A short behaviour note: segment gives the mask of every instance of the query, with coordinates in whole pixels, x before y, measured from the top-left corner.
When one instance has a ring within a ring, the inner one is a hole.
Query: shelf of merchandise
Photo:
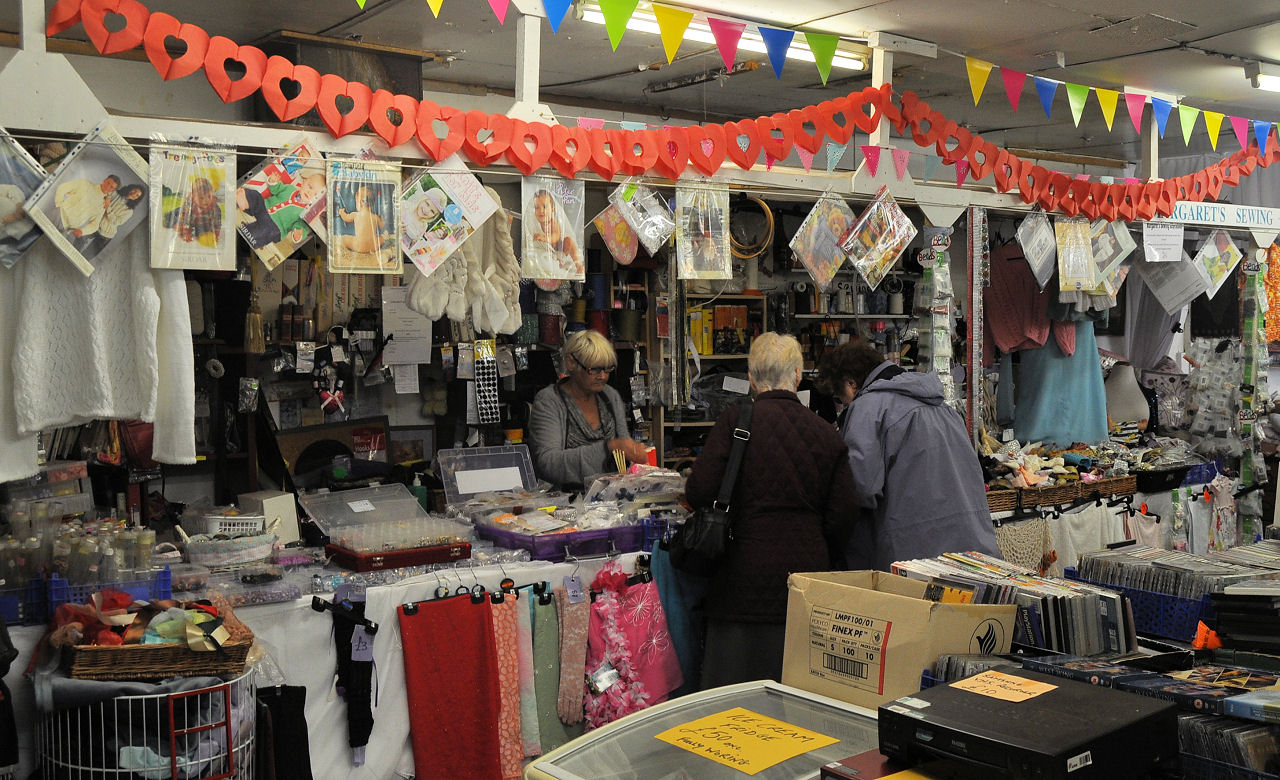
[[[712,299],[730,301],[764,301],[768,299],[764,294],[741,294],[689,293],[685,292],[685,299],[708,300]]]
[[[859,320],[863,319],[874,320],[903,319],[910,319],[912,315],[904,314],[869,314],[839,313],[827,313],[823,314],[796,314],[792,315],[795,319],[810,320],[837,319],[854,319]]]
[[[745,353],[741,353],[739,354],[717,354],[699,355],[699,360],[745,360],[749,356]]]
[[[714,426],[715,421],[690,421],[664,420],[663,425],[668,428],[703,427],[709,427]]]

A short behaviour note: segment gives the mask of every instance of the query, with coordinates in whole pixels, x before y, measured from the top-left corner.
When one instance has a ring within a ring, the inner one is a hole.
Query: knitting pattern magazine
[[[328,270],[333,273],[370,273],[399,274],[403,272],[403,263],[398,240],[401,231],[399,201],[401,165],[394,162],[364,159],[360,160],[329,161],[328,223],[330,234],[328,253]]]
[[[235,232],[228,216],[235,213],[235,153],[231,147],[206,147],[168,143],[161,139],[153,139],[150,154],[150,186],[155,196],[151,198],[151,267],[219,271],[235,271]]]
[[[400,199],[400,206],[403,224],[399,239],[404,253],[424,276],[429,276],[468,238],[497,211],[498,205],[485,191],[479,179],[471,174],[456,154],[420,174],[406,185]]]
[[[44,169],[37,162],[8,132],[0,127],[0,266],[7,268],[12,266],[41,235],[41,230],[25,211],[24,203],[40,186],[46,178]]]
[[[300,139],[278,156],[268,158],[242,179],[236,191],[236,225],[239,233],[269,271],[273,270],[314,234],[322,242],[327,243],[327,179],[323,156],[308,143]]]
[[[522,273],[525,278],[552,280],[556,279],[585,280],[585,269],[583,252],[585,187],[581,180],[568,180],[559,178],[535,176],[522,178]]]

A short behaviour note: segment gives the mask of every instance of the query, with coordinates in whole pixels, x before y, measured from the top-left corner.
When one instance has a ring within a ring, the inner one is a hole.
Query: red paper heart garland
[[[296,65],[282,56],[270,56],[262,80],[261,91],[265,102],[282,122],[287,122],[305,113],[315,106],[318,98],[321,80],[320,74],[313,68],[303,65]],[[298,95],[291,99],[285,96],[282,89],[282,81],[287,79],[299,84]]]
[[[202,28],[189,24],[184,24],[171,15],[161,12],[150,14],[143,40],[143,45],[148,59],[163,80],[182,78],[194,73],[203,67],[210,40],[208,34]],[[186,44],[186,51],[177,58],[172,57],[167,51],[167,42],[170,37]]]
[[[130,50],[142,44],[150,15],[150,11],[136,0],[85,0],[81,7],[81,20],[90,39],[101,54],[108,55]],[[125,19],[125,26],[117,32],[110,32],[106,25],[106,17],[108,13],[119,15]]]
[[[267,55],[256,47],[239,45],[230,39],[222,36],[215,36],[209,40],[204,66],[207,79],[220,98],[227,103],[238,101],[252,94],[260,88],[267,63]],[[236,60],[245,67],[245,76],[233,81],[226,71],[226,60]]]
[[[370,128],[391,147],[396,147],[412,138],[416,131],[416,112],[419,101],[408,95],[396,94],[380,89],[373,93],[368,120]],[[399,113],[400,123],[393,122],[392,110]]]
[[[421,147],[437,161],[443,160],[455,153],[462,147],[466,133],[466,113],[456,108],[440,106],[429,100],[421,100],[416,111],[416,137]],[[447,135],[442,138],[435,134],[434,123],[437,119],[443,121],[447,128]]]

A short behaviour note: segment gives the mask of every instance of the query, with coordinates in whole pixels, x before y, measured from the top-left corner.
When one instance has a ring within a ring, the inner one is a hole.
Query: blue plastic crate
[[[46,606],[46,585],[42,579],[32,579],[25,585],[0,590],[0,618],[7,624],[37,624],[46,622],[48,616]]]
[[[72,585],[55,573],[48,582],[47,599],[48,615],[52,616],[59,606],[68,603],[82,604],[88,602],[93,593],[109,588],[126,592],[138,600],[171,599],[171,573],[169,567],[165,566],[150,577],[126,581]]]
[[[1198,623],[1202,621],[1212,629],[1216,623],[1216,616],[1210,596],[1206,594],[1196,599],[1181,597],[1081,578],[1073,567],[1066,570],[1067,578],[1107,588],[1123,594],[1131,601],[1136,632],[1186,642],[1192,641],[1197,633]]]

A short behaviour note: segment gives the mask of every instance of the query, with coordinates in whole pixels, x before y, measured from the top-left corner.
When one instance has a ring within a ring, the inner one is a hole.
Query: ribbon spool
[[[587,321],[587,301],[583,298],[573,300],[567,313],[569,322],[575,324],[585,324]]]
[[[609,310],[593,310],[588,313],[587,324],[589,328],[598,332],[607,339],[610,337]]]
[[[607,275],[602,273],[588,273],[586,277],[586,288],[587,292],[585,296],[589,301],[591,310],[601,310],[610,308],[609,279]]]
[[[641,311],[634,309],[613,309],[613,326],[618,341],[637,342],[642,340],[641,331]]]
[[[563,342],[560,317],[556,315],[546,314],[539,314],[538,319],[538,343],[548,346],[560,346]]]

